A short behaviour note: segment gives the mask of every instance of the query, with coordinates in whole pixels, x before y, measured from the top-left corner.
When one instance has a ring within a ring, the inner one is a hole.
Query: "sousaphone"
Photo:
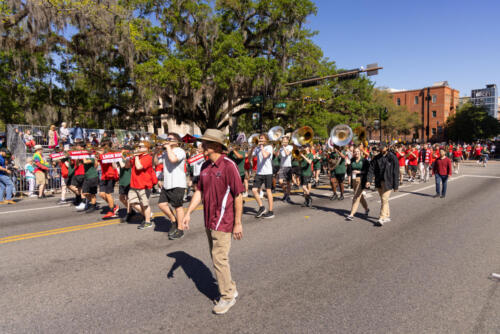
[[[331,143],[332,141],[334,145],[341,147],[348,145],[352,140],[353,138],[353,132],[351,128],[347,125],[345,124],[341,124],[336,126],[331,130],[330,135]]]

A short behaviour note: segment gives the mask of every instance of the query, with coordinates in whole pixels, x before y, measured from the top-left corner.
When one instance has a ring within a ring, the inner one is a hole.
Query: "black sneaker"
[[[171,225],[171,226],[168,232],[168,236],[170,236],[174,234],[177,230],[177,226],[176,222],[172,222]]]
[[[445,195],[441,195],[440,198],[444,199],[445,197]]]
[[[432,197],[435,198],[441,197],[440,196],[440,194],[436,194]]]
[[[169,239],[172,240],[174,240],[182,238],[184,236],[184,232],[182,230],[176,229],[176,231],[171,235],[169,235]]]
[[[255,216],[256,218],[260,218],[266,211],[265,207],[263,206],[261,206]]]
[[[306,203],[307,207],[311,208],[312,206],[312,199],[310,196],[307,200],[307,205]]]
[[[61,205],[69,203],[68,201],[64,200],[60,199],[62,200],[60,200],[57,202],[56,203],[57,205]]]
[[[269,211],[265,213],[262,215],[262,219],[263,218],[267,219],[274,218],[274,214],[273,211]]]
[[[334,200],[338,198],[337,193],[334,193],[330,198],[330,200]]]
[[[144,222],[140,224],[137,228],[141,230],[143,230],[151,227],[154,225],[151,222],[147,223],[148,222]]]
[[[90,204],[86,210],[85,211],[86,214],[89,214],[94,212],[98,209],[97,208],[95,204]]]
[[[339,201],[344,200],[344,196],[342,194],[338,199]]]

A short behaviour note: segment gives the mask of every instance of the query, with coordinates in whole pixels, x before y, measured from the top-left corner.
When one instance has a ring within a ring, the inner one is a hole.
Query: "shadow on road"
[[[433,197],[433,195],[423,193],[408,191],[404,191],[400,190],[397,192],[403,193],[407,193],[416,195],[426,197]]]
[[[167,256],[175,259],[175,261],[168,273],[166,278],[173,278],[175,270],[180,267],[184,270],[185,274],[193,281],[198,290],[211,300],[215,300],[219,296],[218,287],[210,269],[200,260],[182,251],[178,251],[167,254]]]
[[[172,222],[164,216],[159,216],[154,218],[154,225],[155,223],[154,231],[157,232],[168,232],[170,229],[172,225]]]

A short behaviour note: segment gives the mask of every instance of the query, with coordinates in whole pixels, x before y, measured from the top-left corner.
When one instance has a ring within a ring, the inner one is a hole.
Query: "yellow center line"
[[[85,224],[77,225],[54,229],[24,234],[4,237],[0,239],[0,244],[3,244],[23,240],[41,237],[55,235],[64,233],[77,231],[100,227],[102,227],[119,224],[120,223],[119,219],[112,219],[114,220],[109,220]],[[153,213],[153,217],[157,217],[164,216],[162,212]],[[245,202],[255,201],[255,198],[244,198]],[[282,196],[284,193],[275,193],[272,197]],[[200,210],[204,207],[200,206],[195,209]],[[298,189],[291,192],[298,192]]]

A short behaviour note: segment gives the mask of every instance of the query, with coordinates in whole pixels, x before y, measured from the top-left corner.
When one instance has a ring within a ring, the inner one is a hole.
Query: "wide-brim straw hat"
[[[42,145],[35,145],[34,147],[34,151],[41,150],[43,149]]]
[[[226,145],[225,141],[226,137],[223,133],[223,132],[217,129],[207,129],[201,138],[201,140],[215,142],[221,145],[226,149]]]

